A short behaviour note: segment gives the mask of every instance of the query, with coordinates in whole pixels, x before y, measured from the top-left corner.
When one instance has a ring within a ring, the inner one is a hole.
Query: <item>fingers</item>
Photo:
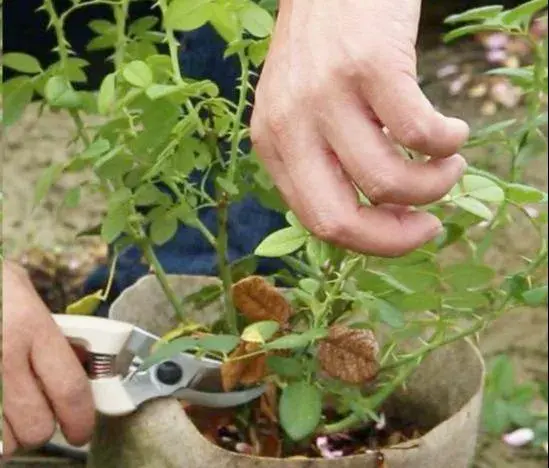
[[[401,144],[407,147],[433,157],[446,157],[455,154],[467,140],[469,133],[469,126],[463,121],[458,119],[446,117],[436,111],[421,90],[412,73],[395,72],[395,70],[380,66],[371,72],[376,76],[361,85],[362,93],[379,118]]]
[[[6,418],[3,418],[3,429],[2,427],[3,442],[2,440],[3,445],[2,447],[3,451],[2,455],[4,460],[12,456],[18,447],[18,445],[10,425]]]
[[[27,359],[28,355],[5,355],[4,364],[4,380],[5,384],[4,395],[4,406],[5,416],[9,424],[13,438],[22,448],[29,449],[41,446],[50,439],[54,432],[56,427],[53,413],[49,406],[47,400],[38,384]]]
[[[342,99],[337,99],[331,107],[330,118],[323,121],[322,130],[334,151],[338,156],[349,175],[373,204],[388,203],[407,205],[421,205],[439,200],[458,182],[466,167],[466,162],[459,154],[445,159],[433,159],[426,163],[405,159],[397,150],[380,128],[371,121],[356,101],[350,100],[346,102]],[[337,124],[344,121],[345,125]]]
[[[50,439],[59,421],[68,441],[74,444],[79,444],[87,441],[91,433],[94,416],[93,402],[87,378],[81,365],[72,349],[53,320],[45,305],[36,292],[27,276],[12,268],[4,266],[3,273],[4,334],[3,351],[4,409],[14,440],[25,449],[41,445]]]
[[[90,387],[84,370],[74,351],[59,330],[55,323],[48,316],[42,340],[34,340],[31,352],[31,360],[34,371],[40,380],[49,399],[53,410],[63,432],[68,441],[74,445],[81,445],[87,442],[92,434],[95,418],[95,411]]]
[[[329,151],[305,129],[295,128],[294,134],[300,138],[281,139],[271,135],[262,134],[260,141],[255,140],[259,147],[258,150],[269,166],[273,177],[288,203],[305,226],[316,236],[323,240],[358,251],[383,256],[395,256],[402,255],[424,244],[440,232],[441,226],[437,218],[429,214],[421,212],[401,212],[381,207],[363,207],[358,205],[356,192],[349,178],[333,154]],[[279,142],[279,147],[274,147],[273,141]]]

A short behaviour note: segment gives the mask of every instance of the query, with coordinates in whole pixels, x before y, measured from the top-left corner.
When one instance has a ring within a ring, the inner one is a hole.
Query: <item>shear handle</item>
[[[117,356],[124,347],[130,336],[134,327],[127,323],[98,317],[86,316],[58,315],[54,313],[53,317],[62,332],[71,343],[84,347],[94,360],[94,355]],[[124,386],[120,375],[108,375],[89,379],[96,409],[99,413],[111,416],[122,416],[135,411],[136,406]]]
[[[125,345],[133,330],[133,326],[127,323],[93,316],[86,316],[58,314],[53,315],[55,321],[69,341],[77,345],[83,346],[89,353],[110,355],[114,356],[118,355]]]

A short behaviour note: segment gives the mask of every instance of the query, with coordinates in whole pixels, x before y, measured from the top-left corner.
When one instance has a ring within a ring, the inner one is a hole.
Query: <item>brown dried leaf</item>
[[[266,281],[263,277],[257,276],[250,276],[234,284],[232,290],[234,304],[240,311],[244,315],[253,322],[272,320],[276,321],[283,325],[287,323],[291,314],[291,306],[281,293],[273,286]]]
[[[379,348],[372,330],[352,329],[345,326],[335,325],[330,328],[328,336],[320,342],[318,356],[321,366],[330,376],[349,383],[358,384],[372,380],[377,374],[379,367],[377,360],[377,355]]]
[[[265,377],[267,369],[265,355],[259,355],[241,359],[236,359],[259,350],[259,344],[253,343],[241,342],[239,345],[231,354],[228,361],[221,366],[222,383],[224,391],[231,391],[240,384],[247,385],[253,385],[259,383]]]

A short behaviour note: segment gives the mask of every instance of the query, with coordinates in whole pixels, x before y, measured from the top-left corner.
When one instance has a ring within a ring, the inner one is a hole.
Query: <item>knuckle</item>
[[[429,138],[429,133],[427,127],[418,120],[409,120],[402,123],[401,130],[401,143],[408,147],[413,148],[421,148],[425,147],[428,142]]]
[[[334,218],[329,218],[320,218],[312,224],[311,230],[316,237],[325,242],[332,243],[339,243],[347,235],[347,228],[344,223]]]
[[[398,188],[395,178],[392,174],[385,172],[379,173],[373,177],[373,181],[370,187],[367,195],[372,202],[388,201],[393,197],[395,193]]]
[[[273,106],[271,110],[267,119],[267,126],[269,131],[274,135],[280,138],[282,138],[288,134],[288,130],[291,126],[291,120],[292,111],[290,106],[286,104],[280,104],[276,106]]]
[[[56,425],[53,419],[49,417],[43,417],[32,424],[26,424],[24,430],[17,434],[17,439],[23,448],[28,449],[38,447],[49,441],[55,432]]]

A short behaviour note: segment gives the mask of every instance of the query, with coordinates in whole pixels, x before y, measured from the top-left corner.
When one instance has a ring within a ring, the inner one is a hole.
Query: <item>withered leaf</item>
[[[221,367],[222,384],[224,391],[228,392],[236,388],[239,384],[248,385],[253,385],[258,383],[265,377],[267,370],[266,359],[266,355],[258,355],[242,359],[237,359],[243,356],[250,354],[259,350],[260,346],[258,343],[250,343],[242,341],[239,345],[231,354],[228,359]]]
[[[320,341],[318,352],[318,358],[323,369],[332,377],[337,378],[347,383],[358,384],[374,379],[377,374],[379,367],[377,356],[379,349],[375,336],[371,330],[357,329],[352,329],[345,326],[336,325],[329,328],[329,336]]]
[[[253,322],[272,320],[276,321],[282,325],[287,323],[291,314],[291,306],[281,293],[273,286],[266,281],[263,277],[257,276],[251,276],[241,280],[233,285],[232,290],[233,300],[235,305],[241,313]]]

